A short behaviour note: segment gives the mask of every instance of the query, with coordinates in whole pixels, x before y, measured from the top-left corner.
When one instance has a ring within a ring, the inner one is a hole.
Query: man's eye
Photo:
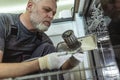
[[[50,12],[52,10],[48,9],[45,8],[44,10],[47,12]]]
[[[54,15],[57,13],[53,11],[52,10],[51,8],[43,8],[45,12],[51,12],[52,11],[53,12],[53,16]]]

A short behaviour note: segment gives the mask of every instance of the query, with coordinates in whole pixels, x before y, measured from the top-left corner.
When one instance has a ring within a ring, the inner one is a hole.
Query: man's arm
[[[24,75],[30,73],[40,70],[38,60],[31,61],[29,62],[15,63],[2,63],[2,58],[3,54],[2,56],[3,52],[1,50],[0,52],[0,62],[1,60],[0,67],[0,79],[12,77],[16,77]]]
[[[4,52],[0,50],[0,64],[2,61],[3,53]]]
[[[1,74],[0,75],[0,79],[5,78],[15,77],[22,76],[26,74],[31,73],[37,71],[41,70],[39,71],[48,70],[58,69],[62,68],[60,69],[65,70],[70,69],[76,66],[79,62],[77,58],[75,58],[74,54],[73,56],[71,55],[66,55],[66,52],[55,52],[50,54],[49,54],[42,57],[40,57],[37,59],[32,61],[19,63],[2,63],[1,61],[0,66],[0,73],[3,73]],[[2,56],[1,59],[2,61]],[[62,58],[62,62],[61,60]]]

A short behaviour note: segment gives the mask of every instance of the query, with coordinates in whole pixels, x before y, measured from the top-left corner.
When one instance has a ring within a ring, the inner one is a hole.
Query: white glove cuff
[[[41,57],[38,59],[40,70],[43,70],[48,69],[47,56],[43,56],[45,57]]]

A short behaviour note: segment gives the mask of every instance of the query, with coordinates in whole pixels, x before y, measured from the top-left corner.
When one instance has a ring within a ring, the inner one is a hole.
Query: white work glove
[[[69,69],[75,67],[79,62],[83,60],[83,54],[79,53],[77,53],[72,56],[72,54],[68,54],[65,52],[56,52],[49,54],[45,56],[38,58],[39,64],[41,70],[45,70],[60,69],[62,66],[63,68],[61,69]]]
[[[84,54],[78,53],[74,53],[73,55],[71,54],[66,55],[61,57],[62,61],[61,62],[61,66],[63,70],[70,69],[71,69],[76,66],[81,62],[82,62],[84,58]]]

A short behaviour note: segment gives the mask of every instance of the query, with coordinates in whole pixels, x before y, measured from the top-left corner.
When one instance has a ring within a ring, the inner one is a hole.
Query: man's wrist
[[[44,70],[48,69],[48,67],[47,56],[42,57],[38,58],[39,66],[40,70]]]

